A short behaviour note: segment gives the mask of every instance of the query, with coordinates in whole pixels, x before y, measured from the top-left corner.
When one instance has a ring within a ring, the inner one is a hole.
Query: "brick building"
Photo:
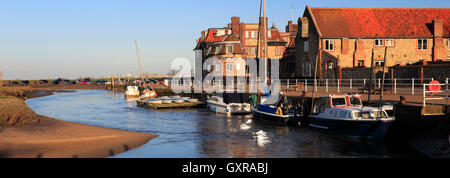
[[[304,14],[298,21],[298,33],[296,39],[296,58],[295,77],[302,78],[312,77],[314,73],[316,57],[319,63],[317,74],[319,78],[341,78],[341,72],[343,68],[366,68],[371,66],[372,49],[374,53],[374,66],[378,68],[407,65],[422,61],[426,64],[429,61],[450,60],[450,9],[414,8],[327,8],[306,6]],[[383,61],[387,46],[386,65]]]
[[[222,62],[223,70],[223,74],[234,74],[234,76],[248,75],[248,69],[245,64],[245,60],[252,58],[268,58],[269,64],[271,60],[280,60],[280,71],[286,72],[288,71],[283,69],[288,67],[288,63],[283,61],[286,60],[295,63],[295,55],[286,55],[286,53],[290,53],[294,54],[295,50],[295,37],[298,27],[290,21],[289,22],[286,28],[286,32],[282,32],[273,24],[270,28],[268,24],[266,29],[264,31],[264,20],[267,25],[269,19],[260,17],[260,23],[248,23],[240,22],[240,17],[232,17],[230,24],[223,28],[211,28],[201,32],[201,37],[197,40],[197,44],[195,50],[197,55],[202,55],[195,57],[202,60],[195,61],[196,67],[202,67],[204,61],[209,58],[216,57]],[[208,71],[203,68],[202,76],[203,78]],[[265,54],[265,46],[267,47],[267,56],[263,55]],[[263,39],[267,39],[267,44],[264,45]],[[291,67],[292,73],[296,68]],[[260,43],[258,46],[258,40],[259,39]]]

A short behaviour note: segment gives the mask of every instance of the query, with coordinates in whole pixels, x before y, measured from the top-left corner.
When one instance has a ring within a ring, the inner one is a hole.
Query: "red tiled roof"
[[[443,22],[443,36],[447,37],[450,36],[450,9],[424,8],[425,9],[413,8],[332,8],[310,7],[312,14],[323,37],[433,37],[433,20],[441,19]]]

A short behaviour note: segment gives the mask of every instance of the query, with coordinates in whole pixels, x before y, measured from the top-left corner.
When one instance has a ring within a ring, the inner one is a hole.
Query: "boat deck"
[[[139,106],[152,109],[170,109],[189,108],[197,108],[206,106],[206,103],[200,102],[191,103],[191,102],[178,103],[162,104],[148,103],[144,101],[137,101],[138,106]]]

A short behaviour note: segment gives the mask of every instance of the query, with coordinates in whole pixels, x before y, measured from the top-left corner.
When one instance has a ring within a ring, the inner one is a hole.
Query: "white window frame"
[[[358,67],[365,67],[365,60],[358,60]],[[362,61],[362,65],[359,65],[361,61]]]
[[[327,68],[328,70],[332,70],[334,66],[333,67],[333,62],[332,61],[328,61],[327,64]]]
[[[328,51],[334,51],[334,47],[335,47],[334,43],[334,39],[326,39],[325,42],[325,50]]]
[[[375,67],[384,67],[384,65],[385,65],[383,60],[376,60],[375,62],[374,60]],[[379,63],[379,65],[376,64]],[[383,65],[382,66],[382,64],[383,64]]]
[[[374,42],[374,46],[384,46],[384,40],[382,39],[375,39]],[[378,41],[378,45],[377,43]]]
[[[251,53],[252,55],[256,55],[257,54],[257,50],[254,46],[252,49],[251,47]]]
[[[270,29],[268,32],[268,38],[272,38],[272,34]]]
[[[395,46],[395,39],[386,39],[385,42],[385,46],[391,47]],[[388,42],[389,40],[389,44]]]
[[[229,54],[233,54],[233,46],[229,45],[227,46],[226,47],[226,52]]]
[[[245,38],[247,38],[248,39],[250,35],[249,36],[250,31],[245,31]]]
[[[417,42],[417,49],[420,50],[427,50],[428,48],[428,39],[424,38],[420,38],[422,39],[418,39]]]
[[[227,63],[226,66],[226,70],[227,72],[232,71],[233,71],[233,63]]]
[[[215,54],[219,54],[220,50],[220,47],[216,47],[215,50]]]

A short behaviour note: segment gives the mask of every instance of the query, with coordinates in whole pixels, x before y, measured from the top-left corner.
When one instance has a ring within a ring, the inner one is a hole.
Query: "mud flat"
[[[0,158],[70,158],[75,157],[79,158],[104,157],[111,156],[141,146],[157,136],[152,134],[134,132],[105,128],[74,123],[55,119],[44,116],[38,115],[25,104],[24,99],[34,97],[38,97],[50,95],[56,90],[39,90],[28,88],[0,88]]]

